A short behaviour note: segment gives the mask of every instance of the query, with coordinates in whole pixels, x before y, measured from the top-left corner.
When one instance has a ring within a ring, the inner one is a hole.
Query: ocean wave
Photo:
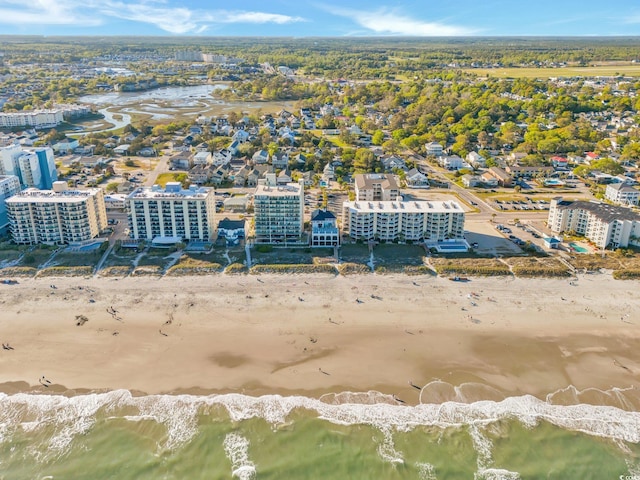
[[[249,457],[249,447],[250,443],[248,439],[236,433],[228,433],[225,438],[223,444],[226,456],[230,461],[232,465],[232,477],[236,477],[242,480],[252,480],[256,475],[256,467]]]
[[[529,395],[509,397],[499,401],[485,400],[471,403],[449,402],[411,406],[384,403],[372,404],[343,403],[333,404],[309,397],[269,395],[258,397],[235,394],[201,396],[187,395],[152,395],[135,397],[125,389],[111,392],[75,396],[19,394],[8,395],[0,393],[0,441],[10,441],[16,431],[52,431],[42,448],[51,450],[51,454],[59,454],[68,449],[73,438],[90,430],[98,418],[152,419],[165,426],[167,433],[162,449],[174,449],[190,441],[198,432],[198,415],[207,414],[212,407],[221,407],[235,423],[258,417],[274,425],[284,425],[293,411],[298,409],[314,412],[317,418],[341,425],[370,425],[384,432],[408,432],[420,426],[469,428],[470,432],[477,431],[502,420],[517,420],[528,427],[535,427],[539,422],[544,421],[563,429],[609,439],[617,442],[640,443],[640,413],[621,409],[617,407],[585,404],[557,405]],[[393,459],[402,459],[401,453],[395,451],[392,443],[385,445],[384,441],[380,450]],[[490,454],[484,456],[485,461],[479,468],[491,469]],[[482,442],[478,436],[476,449],[482,452]]]

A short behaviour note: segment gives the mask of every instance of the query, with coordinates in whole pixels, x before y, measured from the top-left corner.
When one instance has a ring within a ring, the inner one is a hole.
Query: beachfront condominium
[[[37,129],[51,128],[56,126],[64,121],[63,110],[57,109],[53,109],[33,110],[17,112],[10,112],[0,113],[0,127],[5,128],[10,128],[24,126],[31,126]]]
[[[11,175],[0,175],[0,234],[3,234],[9,223],[6,205],[4,201],[22,190],[20,184],[18,177]]]
[[[48,147],[24,148],[16,143],[5,147],[0,147],[0,175],[14,175],[18,177],[23,188],[34,188],[42,190],[50,190],[57,179],[57,174],[53,150]]]
[[[175,243],[181,241],[212,241],[215,227],[215,193],[213,188],[192,186],[185,190],[179,182],[167,182],[165,189],[158,185],[138,188],[126,197],[125,201],[128,217],[131,238],[138,240],[149,240],[158,243]]]
[[[254,234],[256,243],[275,244],[299,243],[303,234],[304,220],[304,184],[302,180],[298,183],[289,183],[278,186],[275,174],[267,174],[265,180],[259,180],[254,196],[255,230]]]
[[[395,201],[400,194],[399,188],[394,176],[390,174],[384,174],[369,173],[365,174],[356,174],[354,178],[356,201]]]
[[[343,233],[355,240],[406,241],[431,241],[435,242],[463,238],[465,215],[461,206],[455,201],[361,201],[343,202]]]
[[[630,244],[640,245],[640,215],[628,208],[592,201],[565,201],[560,196],[551,200],[548,218],[548,226],[554,233],[571,232],[584,236],[600,248],[613,248],[626,247]]]
[[[86,241],[96,237],[107,227],[107,221],[103,190],[99,188],[94,188],[82,190],[68,189],[66,182],[54,182],[53,190],[26,189],[7,199],[5,203],[7,208],[11,235],[14,241],[19,244],[74,244]]]

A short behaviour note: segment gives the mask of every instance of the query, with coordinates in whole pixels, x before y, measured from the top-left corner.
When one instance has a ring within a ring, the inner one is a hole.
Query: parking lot
[[[533,211],[538,210],[540,211],[549,209],[549,202],[545,200],[534,200],[530,199],[526,200],[515,200],[507,201],[495,199],[494,202],[496,210],[514,210]]]

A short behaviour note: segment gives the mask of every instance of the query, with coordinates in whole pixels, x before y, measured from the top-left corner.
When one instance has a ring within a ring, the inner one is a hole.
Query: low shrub
[[[371,268],[364,264],[345,262],[347,263],[342,263],[337,266],[337,271],[338,269],[339,274],[343,275],[360,274],[364,274],[371,273]]]
[[[336,275],[337,271],[335,267],[331,265],[322,264],[318,265],[304,264],[259,264],[251,268],[250,272],[251,274],[272,273],[295,274],[312,274],[323,273]]]
[[[35,277],[62,277],[85,276],[89,276],[93,274],[93,267],[89,266],[54,266],[39,270]]]
[[[640,279],[640,269],[621,269],[617,270],[614,270],[612,275],[614,279],[621,280],[629,280]]]
[[[234,263],[228,266],[227,266],[223,273],[230,274],[246,274],[248,271],[247,267],[241,263]]]

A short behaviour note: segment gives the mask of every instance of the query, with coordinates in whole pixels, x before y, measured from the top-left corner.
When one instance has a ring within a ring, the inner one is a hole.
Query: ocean
[[[71,396],[36,394],[0,394],[0,479],[168,479],[406,479],[427,480],[460,479],[581,479],[640,479],[640,423],[638,389],[579,392],[571,387],[540,399],[527,395],[488,400],[469,400],[473,386],[455,387],[434,381],[419,392],[421,404],[413,406],[399,404],[393,397],[375,392],[328,395],[316,399],[301,396],[189,395],[157,395],[135,396],[126,390]],[[455,390],[456,400],[437,401],[444,390]]]

